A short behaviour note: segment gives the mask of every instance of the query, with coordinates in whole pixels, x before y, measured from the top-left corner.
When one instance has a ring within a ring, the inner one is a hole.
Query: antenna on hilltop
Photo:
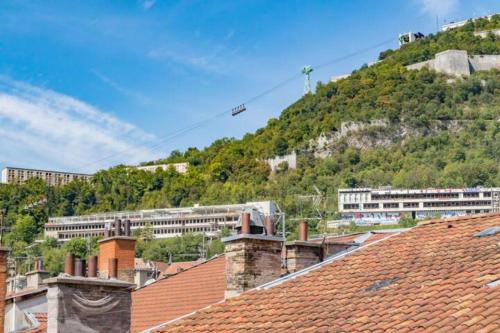
[[[310,74],[313,70],[311,66],[308,65],[303,67],[302,72],[305,76],[304,87],[304,94],[307,94],[311,92],[310,79]]]

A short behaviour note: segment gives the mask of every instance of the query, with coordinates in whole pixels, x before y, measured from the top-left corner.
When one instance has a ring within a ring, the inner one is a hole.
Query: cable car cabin
[[[232,109],[232,116],[235,116],[245,111],[246,111],[246,106],[243,104],[240,105]]]

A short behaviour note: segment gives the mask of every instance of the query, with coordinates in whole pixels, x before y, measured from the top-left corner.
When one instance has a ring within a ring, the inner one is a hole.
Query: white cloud
[[[127,88],[118,83],[109,77],[96,70],[92,70],[92,72],[96,77],[109,86],[121,94],[125,96],[130,97],[138,102],[143,105],[151,105],[153,101],[148,97],[141,93]]]
[[[130,123],[125,122],[86,103],[66,95],[13,80],[0,75],[0,163],[4,165],[24,166],[25,167],[66,169],[70,171],[89,172],[99,168],[119,163],[135,163],[153,158],[153,152],[140,144],[153,140],[153,136],[146,133]]]
[[[421,13],[426,14],[433,16],[438,16],[443,18],[452,13],[456,10],[459,4],[459,0],[417,0],[421,7]]]
[[[156,3],[156,0],[140,0],[140,2],[144,10],[148,10],[153,7]]]
[[[147,53],[147,57],[154,60],[174,62],[175,63],[211,72],[217,72],[219,69],[216,59],[217,54],[216,52],[212,54],[208,55],[192,55],[177,53],[171,50],[164,48],[160,48],[158,49],[152,49]]]

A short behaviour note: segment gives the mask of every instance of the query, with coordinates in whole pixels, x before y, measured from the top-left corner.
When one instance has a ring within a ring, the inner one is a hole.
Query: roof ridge
[[[471,220],[481,219],[487,217],[496,216],[500,217],[500,212],[491,212],[489,213],[483,213],[471,215],[456,216],[443,218],[433,218],[428,220],[424,220],[417,223],[417,226],[441,223],[454,222],[460,222],[464,220],[470,221]]]

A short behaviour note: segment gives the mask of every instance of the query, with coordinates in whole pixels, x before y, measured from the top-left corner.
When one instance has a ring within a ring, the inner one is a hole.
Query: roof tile
[[[226,301],[214,304],[187,317],[170,323],[156,332],[277,332],[286,331],[309,332],[412,332],[416,331],[461,332],[492,332],[500,330],[500,288],[484,286],[498,277],[500,266],[500,253],[498,249],[500,234],[478,238],[474,234],[488,227],[500,226],[500,214],[482,215],[469,217],[425,222],[410,230],[384,239],[383,243],[373,242],[335,261],[323,265],[300,276],[285,280],[268,288],[258,288]],[[373,283],[396,278],[393,283],[376,290],[366,291]]]
[[[138,332],[205,307],[213,303],[220,301],[224,299],[225,286],[225,256],[219,256],[215,258],[182,271],[176,274],[168,276],[142,288],[135,290],[132,294],[132,307],[131,332]]]

